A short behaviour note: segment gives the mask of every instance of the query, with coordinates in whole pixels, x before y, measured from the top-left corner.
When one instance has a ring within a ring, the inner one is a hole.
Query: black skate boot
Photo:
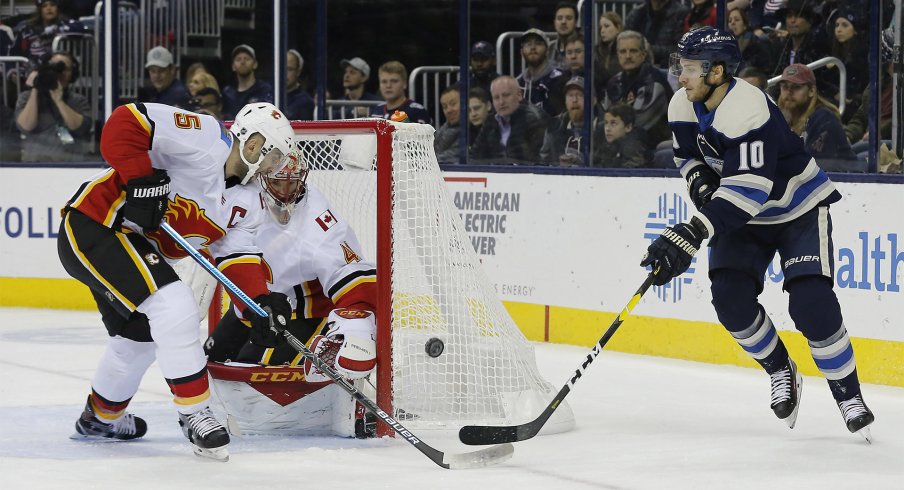
[[[798,371],[794,362],[789,357],[787,366],[776,372],[770,375],[771,379],[771,407],[777,417],[785,421],[789,428],[793,429],[795,425],[798,413],[800,400],[802,392],[802,378]]]
[[[208,407],[198,412],[189,415],[179,414],[179,423],[185,435],[192,444],[196,455],[220,461],[228,461],[229,455],[226,446],[230,441],[227,431],[215,418]]]
[[[868,426],[874,422],[875,418],[873,414],[865,404],[862,399],[862,395],[859,394],[848,400],[838,402],[838,405],[848,429],[852,433],[860,434],[868,443],[871,443],[871,433]]]
[[[124,414],[114,421],[106,422],[99,418],[93,409],[89,395],[85,408],[75,425],[77,434],[72,437],[73,439],[110,440],[130,440],[142,437],[147,432],[147,425],[144,420],[129,413]]]

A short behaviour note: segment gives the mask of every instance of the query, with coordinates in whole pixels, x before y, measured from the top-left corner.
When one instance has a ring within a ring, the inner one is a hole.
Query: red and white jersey
[[[376,266],[362,255],[362,249],[352,228],[330,205],[325,196],[311,184],[307,184],[305,195],[298,204],[288,224],[284,226],[271,217],[265,207],[261,207],[264,218],[256,230],[255,243],[262,252],[272,278],[270,290],[286,294],[299,316],[306,318],[325,318],[334,308],[348,308],[376,311]],[[254,202],[249,195],[261,202],[260,187],[249,185],[226,190],[227,202]]]
[[[150,175],[155,168],[165,170],[170,178],[169,208],[165,220],[196,248],[207,248],[225,273],[230,263],[246,265],[227,273],[232,279],[248,276],[238,282],[252,298],[267,292],[260,260],[260,252],[253,244],[251,223],[237,227],[224,196],[226,190],[225,163],[232,149],[233,141],[231,135],[215,118],[166,105],[136,103],[117,107],[103,128],[100,148],[104,159],[111,167],[83,183],[69,205],[106,226],[118,230],[122,228],[143,234],[171,264],[189,255],[162,230],[147,232],[122,217],[120,211],[126,196],[125,185],[130,179]],[[232,227],[237,229],[229,240],[221,240]]]

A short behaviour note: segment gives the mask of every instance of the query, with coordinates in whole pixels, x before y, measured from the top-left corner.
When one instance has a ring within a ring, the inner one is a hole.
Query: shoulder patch
[[[417,102],[413,101],[411,101],[409,105],[410,107],[418,109],[425,109],[425,106]]]
[[[361,262],[361,258],[351,247],[346,241],[343,241],[339,244],[343,251],[344,257],[346,264]]]
[[[318,216],[315,220],[322,230],[326,231],[334,225],[337,221],[335,217],[332,214],[328,208],[325,212]]]

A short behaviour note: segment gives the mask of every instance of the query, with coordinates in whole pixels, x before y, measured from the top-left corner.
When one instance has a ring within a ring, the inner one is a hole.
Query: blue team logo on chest
[[[716,171],[721,174],[724,161],[721,152],[712,144],[710,142],[703,133],[698,133],[697,136],[696,141],[698,149],[702,155],[705,162]]]

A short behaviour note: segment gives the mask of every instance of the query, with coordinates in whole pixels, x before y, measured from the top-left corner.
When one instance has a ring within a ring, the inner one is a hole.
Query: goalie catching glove
[[[688,192],[693,203],[698,210],[712,199],[712,196],[720,185],[721,179],[718,173],[706,164],[699,164],[689,171],[687,176]]]
[[[165,170],[155,169],[151,175],[131,179],[125,184],[126,200],[122,207],[123,217],[149,231],[157,230],[168,209],[168,196],[170,189],[170,178]]]
[[[656,273],[653,284],[659,286],[663,285],[687,271],[695,255],[700,247],[703,239],[707,237],[706,227],[697,217],[693,217],[689,223],[681,223],[673,227],[668,227],[650,245],[640,264],[642,267],[651,266]]]
[[[325,335],[317,335],[311,340],[310,348],[323,362],[332,367],[342,376],[352,380],[366,377],[376,366],[375,319],[374,314],[370,311],[347,309],[335,309],[329,314]],[[331,380],[307,358],[304,364],[306,380],[310,382],[321,382]]]

